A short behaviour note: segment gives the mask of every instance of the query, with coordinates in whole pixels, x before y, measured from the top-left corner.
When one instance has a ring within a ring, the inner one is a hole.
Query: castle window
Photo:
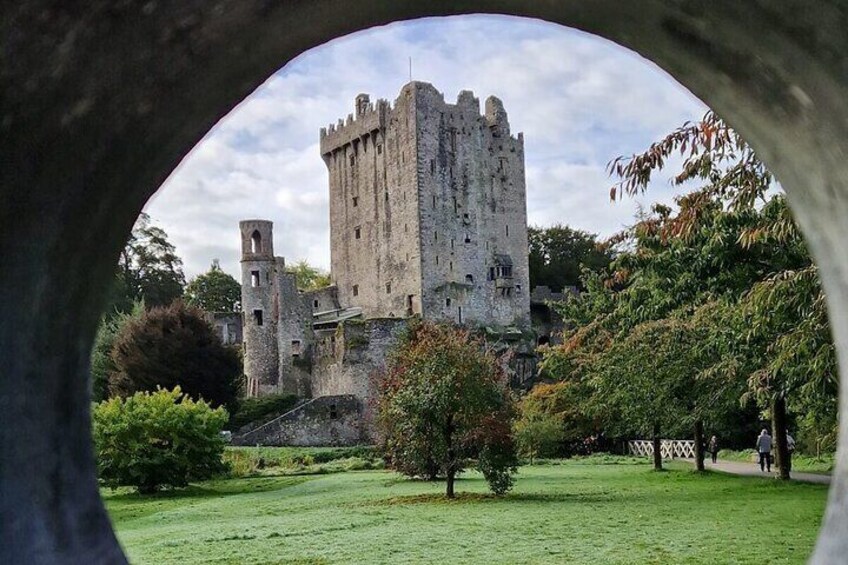
[[[329,415],[330,419],[337,419],[338,417],[337,407],[335,404],[331,404],[329,408]]]
[[[516,284],[515,287],[516,294],[520,294],[521,290],[521,286],[520,284]]]
[[[352,290],[353,296],[358,296],[359,292],[359,288],[358,285],[353,285]]]
[[[435,173],[435,160],[431,160],[430,163],[430,171],[431,175],[434,175]]]
[[[292,350],[292,357],[296,358],[300,357],[302,349],[301,340],[292,340],[291,344]]]
[[[509,235],[509,227],[507,224],[505,227],[505,233],[508,238]]]
[[[357,207],[358,205],[358,197],[356,196],[355,195],[352,199],[352,203],[353,207]]]
[[[491,281],[495,279],[495,267],[490,267],[489,270],[488,280],[490,280]]]
[[[407,312],[407,316],[411,316],[414,314],[414,310],[413,305],[414,295],[407,295],[406,302]]]
[[[377,146],[377,151],[378,155],[381,155],[382,153],[382,144],[378,145]]]
[[[432,197],[432,205],[434,209],[436,206],[436,197],[434,194]]]
[[[471,274],[466,274],[465,277],[466,282],[469,283],[473,283],[474,281],[473,275]]]
[[[454,212],[456,213],[458,210],[458,203],[456,197],[453,197],[453,202]]]
[[[466,234],[464,241],[466,244],[471,243],[471,241],[470,234]]]
[[[438,242],[438,232],[434,232],[434,241],[437,242]]]
[[[452,271],[453,271],[453,262],[451,262],[453,261],[449,262],[449,270]]]
[[[451,249],[453,250],[455,245],[455,240],[453,239],[451,239],[450,242]]]
[[[354,230],[354,236],[356,240],[361,239],[361,228],[359,227],[355,227]]]
[[[352,168],[355,164],[355,157],[356,156],[352,155],[350,157],[350,165]]]
[[[463,215],[463,219],[465,220],[469,220],[470,218],[470,217],[468,213],[464,213]]]
[[[438,265],[439,265],[439,256],[436,256],[435,259],[435,264]]]
[[[458,323],[461,324],[463,323],[462,307],[461,306],[457,308],[458,312]]]
[[[257,309],[253,311],[254,320],[257,326],[262,326],[263,324],[263,312],[261,309]]]
[[[445,306],[447,307],[450,307],[452,302],[451,298],[446,298],[445,302]]]
[[[313,301],[313,306],[314,308],[318,308],[319,306],[319,302],[317,299]]]
[[[384,200],[388,202],[389,198],[389,194],[386,190],[386,192],[384,192]],[[405,197],[405,194],[404,195]]]
[[[387,294],[391,294],[391,283],[386,283],[385,288],[386,288],[386,292]]]
[[[260,285],[260,273],[258,270],[255,270],[251,271],[251,286],[254,287],[259,287]]]
[[[254,230],[253,234],[251,236],[251,253],[260,253],[262,249],[262,240],[261,235],[258,230]]]
[[[404,163],[405,163],[405,152],[402,152],[401,156],[402,156],[401,162]]]

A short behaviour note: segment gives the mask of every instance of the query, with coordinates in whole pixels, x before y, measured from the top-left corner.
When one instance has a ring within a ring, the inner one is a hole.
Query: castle
[[[352,442],[357,431],[348,429],[367,408],[373,373],[383,365],[386,352],[412,317],[486,328],[492,335],[520,337],[531,333],[530,301],[523,135],[512,136],[504,105],[496,97],[487,98],[482,116],[479,101],[470,91],[461,92],[455,105],[448,102],[430,83],[406,83],[393,105],[382,99],[373,104],[365,93],[356,97],[354,114],[320,131],[320,152],[329,172],[332,287],[301,293],[283,258],[274,256],[272,224],[265,220],[248,220],[240,222],[241,247],[244,368],[249,396],[286,391],[311,400],[313,414],[300,420],[329,415],[332,425],[305,424],[310,434],[321,428],[330,443]],[[360,411],[358,416],[342,422],[341,405]],[[282,424],[279,441],[298,442]],[[533,362],[517,371],[532,371]],[[532,344],[523,357],[532,357]]]

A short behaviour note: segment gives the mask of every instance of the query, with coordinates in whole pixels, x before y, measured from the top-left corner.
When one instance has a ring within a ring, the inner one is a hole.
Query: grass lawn
[[[712,474],[699,476],[683,466],[657,474],[646,464],[604,464],[591,460],[520,468],[514,492],[501,500],[486,495],[486,483],[474,472],[457,482],[460,499],[448,502],[442,498],[443,484],[405,480],[388,471],[361,471],[311,476],[278,476],[210,481],[182,492],[143,497],[135,494],[103,492],[120,540],[133,563],[267,563],[290,564],[350,563],[505,563],[803,563],[811,551],[825,506],[826,486]]]

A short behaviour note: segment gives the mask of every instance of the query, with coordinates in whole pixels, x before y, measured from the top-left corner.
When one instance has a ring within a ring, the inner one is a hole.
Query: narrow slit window
[[[387,294],[391,294],[391,283],[386,283],[385,287],[386,293]]]
[[[359,198],[356,196],[355,195],[352,199],[352,203],[353,207],[358,207],[358,202]]]
[[[356,240],[361,239],[361,229],[360,227],[356,227],[355,229],[354,227],[354,236]]]
[[[452,302],[451,298],[446,298],[445,303],[446,307],[450,307],[452,303]]]
[[[509,227],[507,224],[505,227],[505,233],[508,238],[509,235]]]
[[[254,287],[259,287],[260,285],[260,273],[258,270],[255,270],[251,271],[251,286]]]
[[[263,324],[263,312],[261,309],[257,309],[253,311],[254,320],[257,326],[262,326]]]
[[[353,285],[352,290],[353,296],[358,296],[359,292],[359,288],[358,285]]]

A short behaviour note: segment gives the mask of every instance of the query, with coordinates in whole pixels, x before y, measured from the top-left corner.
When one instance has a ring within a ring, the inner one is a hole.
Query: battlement
[[[379,99],[374,105],[367,94],[359,94],[356,99],[356,115],[348,114],[346,120],[339,119],[337,124],[330,124],[327,128],[320,128],[320,147],[321,155],[325,157],[333,151],[351,143],[355,140],[378,131],[382,131],[386,124],[387,117],[391,110],[391,106],[387,100]]]

